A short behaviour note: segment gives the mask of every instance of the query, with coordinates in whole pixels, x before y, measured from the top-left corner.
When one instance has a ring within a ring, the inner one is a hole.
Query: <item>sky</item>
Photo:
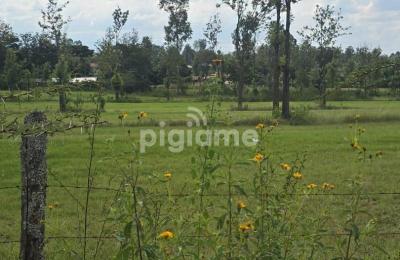
[[[322,5],[329,4],[341,9],[344,17],[343,25],[350,26],[351,35],[343,36],[337,43],[344,48],[350,45],[357,47],[366,46],[370,48],[380,47],[386,53],[391,53],[400,50],[400,0],[303,0],[293,6],[294,19],[292,31],[296,38],[301,41],[297,33],[306,25],[313,25],[312,17],[317,4]],[[79,40],[95,49],[96,42],[104,36],[106,30],[112,23],[112,12],[117,6],[130,11],[130,16],[124,31],[131,31],[133,27],[141,37],[149,35],[156,44],[164,44],[164,26],[168,21],[168,15],[158,8],[158,0],[71,0],[64,13],[72,19],[65,30],[69,37],[75,40]],[[16,33],[35,32],[41,32],[38,23],[41,17],[40,10],[45,7],[47,0],[1,0],[0,11],[0,18],[10,24]],[[222,0],[190,0],[189,15],[189,20],[192,26],[193,32],[192,42],[197,39],[203,38],[203,31],[208,20],[217,11],[216,4]],[[233,12],[225,7],[220,9],[223,31],[220,36],[220,49],[227,51],[233,51],[231,35],[235,25],[235,20]],[[260,42],[264,40],[262,36],[258,38]]]

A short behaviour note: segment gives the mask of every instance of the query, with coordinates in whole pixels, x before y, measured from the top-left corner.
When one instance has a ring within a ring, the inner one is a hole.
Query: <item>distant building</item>
[[[77,78],[72,78],[70,81],[70,83],[75,83],[90,82],[97,82],[97,77],[75,77]]]

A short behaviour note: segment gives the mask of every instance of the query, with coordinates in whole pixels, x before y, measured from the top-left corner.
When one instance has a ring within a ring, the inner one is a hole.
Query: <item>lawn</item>
[[[359,102],[330,102],[331,110],[319,110],[314,103],[294,102],[294,107],[309,106],[311,121],[305,125],[291,125],[284,122],[269,135],[266,148],[276,169],[283,162],[292,162],[298,157],[306,156],[304,178],[300,184],[303,188],[310,183],[322,184],[326,182],[335,184],[334,194],[349,193],[348,179],[361,178],[363,193],[371,194],[362,198],[363,206],[371,215],[359,220],[363,223],[376,217],[380,232],[399,232],[400,194],[384,195],[377,193],[399,193],[400,145],[400,102],[378,101]],[[184,123],[187,119],[187,106],[193,106],[206,111],[207,102],[180,102],[167,103],[108,103],[101,118],[111,123],[96,130],[93,186],[118,188],[133,144],[139,142],[139,131],[149,124],[157,132],[160,128],[153,126],[160,121],[178,124],[177,128],[185,131]],[[83,202],[86,194],[86,189],[56,187],[64,186],[86,187],[90,147],[88,135],[77,129],[64,133],[60,133],[50,137],[48,146],[49,186],[47,201],[50,205],[59,205],[53,209],[48,209],[46,223],[46,233],[48,237],[73,237],[82,235],[82,212],[77,201]],[[143,156],[141,185],[147,186],[149,176],[162,176],[166,170],[173,172],[171,193],[195,193],[196,182],[192,176],[192,158],[198,154],[196,147],[186,147],[183,153],[171,153],[167,147],[154,146],[148,149]],[[0,212],[0,241],[19,240],[20,220],[20,191],[16,189],[0,189],[0,202],[3,208]],[[0,139],[0,187],[11,187],[20,185],[19,138],[8,138]],[[351,196],[308,196],[303,218],[311,217],[319,208],[328,208],[332,216],[328,226],[332,232],[340,231],[339,223],[344,222],[346,217],[344,210]],[[224,122],[237,122],[235,128],[241,131],[255,127],[254,121],[272,117],[269,103],[249,103],[249,111],[233,111],[234,103],[224,101],[221,105],[221,117],[225,118],[229,113],[232,119]],[[91,193],[89,215],[89,235],[97,237],[112,205],[116,191],[95,190]],[[362,141],[371,153],[382,151],[383,157],[372,161],[360,162],[357,155],[350,147],[353,129],[348,126],[357,113],[361,116],[360,120],[366,131]],[[78,239],[49,239],[46,248],[48,259],[77,259],[82,250],[82,241]],[[232,177],[246,189],[250,186],[249,180],[254,172],[254,165],[248,161],[254,156],[254,148],[241,146],[233,149],[236,160],[244,163],[234,168]],[[43,110],[50,114],[56,110],[58,103],[50,101],[25,103],[7,103],[6,112],[20,117],[28,111]],[[400,236],[381,236],[376,242],[392,256],[398,255]],[[115,255],[118,249],[118,242],[110,238],[102,243],[98,254],[107,259]],[[0,258],[9,259],[18,258],[18,243],[0,243]],[[216,185],[226,175],[226,168],[221,167],[214,174],[215,181],[208,190],[210,194],[226,192],[226,188]],[[190,217],[191,202],[183,197],[176,201],[182,212],[175,213]],[[121,227],[117,224],[106,222],[104,229],[107,235],[114,236]],[[377,250],[372,255],[360,254],[365,258],[381,260],[384,254]],[[137,123],[137,115],[142,110],[150,114],[144,123]],[[149,188],[156,193],[165,193],[165,183]],[[122,127],[119,122],[118,115],[126,111],[129,115]],[[92,238],[89,243],[90,253],[95,251],[97,240]],[[229,148],[219,147],[216,151],[222,155],[229,152]],[[84,109],[93,109],[94,105],[86,104]],[[327,239],[333,246],[336,241]],[[166,126],[167,132],[174,127]],[[217,127],[227,128],[226,124]],[[276,175],[283,174],[277,170]],[[223,202],[217,200],[215,204]]]

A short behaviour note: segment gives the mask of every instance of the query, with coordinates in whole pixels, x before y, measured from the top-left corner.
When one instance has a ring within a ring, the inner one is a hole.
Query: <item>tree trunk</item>
[[[237,91],[237,96],[238,108],[239,112],[241,110],[243,110],[243,95],[244,85],[241,79],[238,84]]]
[[[284,74],[283,85],[282,108],[282,117],[286,119],[290,119],[290,87],[289,83],[290,75],[290,64],[291,56],[290,58],[291,53],[290,38],[291,15],[291,1],[293,0],[286,0],[286,17],[285,40],[285,61]]]
[[[323,76],[321,74],[320,79],[319,87],[320,93],[320,108],[326,108],[326,88],[323,80]]]
[[[241,14],[238,8],[237,13],[237,23],[235,31],[235,37],[234,42],[235,46],[236,58],[236,66],[238,77],[238,82],[236,91],[237,97],[238,106],[237,109],[242,111],[243,107],[243,98],[244,84],[243,65],[244,67],[243,60],[243,51],[240,45],[240,27],[239,29],[241,18]]]
[[[61,91],[59,94],[59,106],[60,112],[66,112],[67,110],[67,106],[66,106],[67,101],[66,94],[64,91]]]
[[[275,38],[274,45],[274,66],[273,85],[273,110],[279,110],[279,92],[280,70],[280,31],[281,9],[281,0],[277,0],[275,6],[277,15],[276,18]]]
[[[170,83],[169,79],[167,79],[166,84],[166,93],[167,91],[166,95],[167,101],[170,101]]]
[[[117,102],[120,100],[120,94],[118,90],[115,90],[115,98]]]

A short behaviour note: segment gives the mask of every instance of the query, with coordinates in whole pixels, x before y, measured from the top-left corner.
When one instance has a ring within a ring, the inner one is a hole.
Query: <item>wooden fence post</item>
[[[20,150],[21,154],[22,185],[21,190],[21,227],[20,260],[40,260],[44,259],[44,255],[43,251],[44,247],[45,227],[46,189],[47,185],[47,165],[46,160],[47,138],[47,133],[36,133],[32,134],[26,133],[22,135],[22,141]],[[46,117],[44,113],[40,112],[34,112],[26,116],[24,123],[26,127],[35,128],[46,122]]]

